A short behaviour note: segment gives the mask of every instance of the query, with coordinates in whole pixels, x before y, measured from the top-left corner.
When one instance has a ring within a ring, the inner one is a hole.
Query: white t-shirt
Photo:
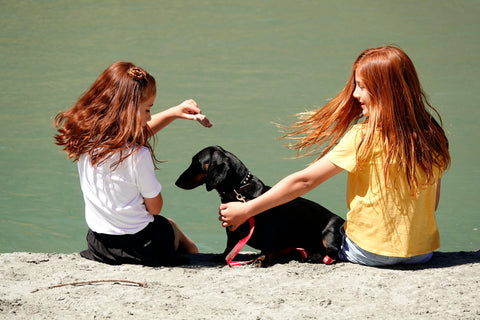
[[[153,162],[149,150],[143,147],[134,154],[128,157],[112,171],[111,166],[119,157],[118,153],[99,165],[92,166],[88,154],[82,154],[79,159],[78,166],[81,188],[84,196],[86,221],[90,229],[94,232],[113,235],[133,234],[142,230],[153,220],[153,216],[146,210],[143,198],[154,198],[160,193],[162,188],[155,176]]]

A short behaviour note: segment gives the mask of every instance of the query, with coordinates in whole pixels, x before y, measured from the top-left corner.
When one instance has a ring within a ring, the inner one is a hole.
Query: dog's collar
[[[249,170],[247,174],[241,182],[240,185],[241,186],[248,184],[248,183],[252,178],[253,177],[250,170]]]
[[[252,176],[250,169],[247,174],[242,180],[238,188],[234,188],[233,191],[229,192],[219,192],[222,199],[222,200],[226,200],[230,201],[234,199],[245,202],[246,200],[244,193],[249,190],[254,186],[251,182],[253,175]]]

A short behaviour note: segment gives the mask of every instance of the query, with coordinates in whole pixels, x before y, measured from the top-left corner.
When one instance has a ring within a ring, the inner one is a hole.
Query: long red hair
[[[148,147],[154,160],[155,158],[149,140],[152,135],[149,126],[142,126],[138,104],[156,94],[156,83],[154,77],[144,70],[128,62],[116,62],[107,68],[96,80],[87,92],[83,94],[75,105],[68,110],[57,114],[54,120],[54,125],[59,133],[54,136],[57,145],[63,146],[69,157],[77,161],[82,153],[89,153],[92,165],[101,163],[115,153],[120,152],[119,161],[113,164],[116,166],[142,146]]]
[[[401,174],[405,174],[409,187],[416,191],[420,182],[416,180],[421,169],[427,180],[420,183],[432,183],[435,179],[434,165],[443,171],[449,167],[451,161],[448,146],[448,140],[442,127],[441,117],[429,101],[422,89],[414,66],[410,58],[400,49],[391,45],[378,48],[364,50],[354,62],[349,80],[341,92],[323,107],[315,111],[298,114],[298,120],[284,137],[298,140],[289,147],[297,150],[297,155],[315,155],[324,156],[339,140],[350,127],[362,118],[362,110],[360,104],[353,96],[356,84],[355,73],[360,74],[370,95],[369,117],[365,122],[365,133],[357,151],[357,162],[359,166],[365,161],[377,143],[384,145],[385,162],[384,173],[387,185],[393,163],[397,165],[393,182]],[[323,150],[319,150],[320,145],[327,145]]]

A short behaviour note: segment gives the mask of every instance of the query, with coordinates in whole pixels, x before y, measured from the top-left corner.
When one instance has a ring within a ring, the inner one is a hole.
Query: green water
[[[236,154],[253,172],[268,184],[273,184],[287,174],[302,168],[313,159],[291,160],[294,154],[286,149],[273,122],[289,124],[293,114],[324,103],[341,89],[348,78],[352,62],[363,49],[391,43],[399,44],[414,61],[425,89],[443,117],[450,141],[453,164],[444,177],[440,206],[437,215],[442,241],[441,251],[468,251],[480,249],[479,187],[478,150],[480,114],[476,96],[479,92],[480,2],[476,1],[251,1],[16,1],[0,0],[0,111],[0,252],[26,251],[57,252],[74,252],[84,249],[86,228],[76,166],[53,143],[52,119],[56,113],[71,106],[107,66],[118,60],[131,61],[145,68],[156,77],[158,84],[156,108],[160,110],[194,97],[215,125],[211,130],[192,122],[177,121],[158,135],[156,155],[166,161],[156,173],[164,188],[164,215],[171,217],[197,242],[202,253],[223,251],[226,237],[217,219],[218,195],[202,188],[187,192],[176,188],[173,183],[190,161],[191,156],[205,146],[217,144]],[[306,195],[343,216],[346,212],[345,193],[346,176],[342,174]]]

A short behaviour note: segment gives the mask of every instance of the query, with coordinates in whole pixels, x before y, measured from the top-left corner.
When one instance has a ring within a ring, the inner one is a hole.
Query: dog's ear
[[[212,152],[208,169],[206,183],[206,188],[208,192],[215,188],[226,178],[229,167],[228,162],[223,152],[217,150]]]

